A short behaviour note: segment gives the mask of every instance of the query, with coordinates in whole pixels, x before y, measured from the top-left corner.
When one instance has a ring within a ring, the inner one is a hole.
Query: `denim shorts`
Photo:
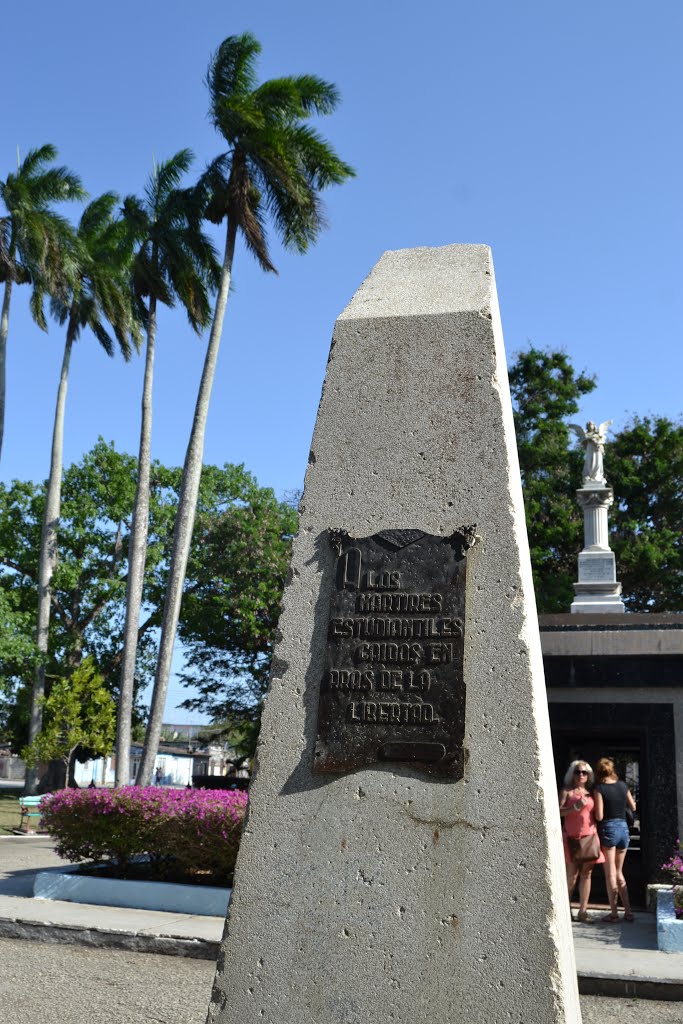
[[[612,847],[625,850],[629,848],[630,836],[628,826],[626,820],[617,818],[618,819],[607,819],[598,823],[598,830],[601,846],[608,848]]]

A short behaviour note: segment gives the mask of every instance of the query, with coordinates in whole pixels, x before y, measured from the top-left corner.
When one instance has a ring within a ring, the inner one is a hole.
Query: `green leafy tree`
[[[30,612],[22,611],[18,594],[0,588],[0,744],[10,744],[17,724],[28,719],[28,700],[24,701],[22,706],[17,706],[15,680],[22,677],[28,678],[35,668],[37,657],[37,651],[34,639],[34,629],[35,617]]]
[[[141,612],[149,518],[153,371],[156,337],[158,303],[173,307],[178,300],[185,309],[191,327],[198,332],[210,321],[211,310],[209,294],[216,286],[220,271],[212,244],[202,230],[202,203],[196,190],[178,187],[191,164],[193,154],[185,148],[155,168],[145,190],[144,199],[129,196],[124,203],[124,217],[137,246],[132,272],[134,294],[142,306],[147,328],[146,354],[141,409],[141,421],[137,480],[130,535],[124,643],[117,717],[116,785],[128,784],[130,777],[130,748],[138,633]]]
[[[278,501],[271,490],[259,488],[255,481],[249,481],[240,500],[219,516],[211,518],[199,515],[195,529],[195,540],[188,573],[179,632],[183,645],[185,668],[181,678],[198,691],[199,696],[185,701],[182,706],[192,710],[203,710],[217,720],[228,718],[236,724],[243,720],[258,719],[261,701],[267,685],[282,594],[290,560],[292,538],[297,526],[297,514],[290,504]],[[224,566],[233,568],[229,574],[216,569]]]
[[[81,460],[65,469],[61,494],[60,555],[50,589],[51,610],[46,675],[48,681],[74,669],[86,655],[93,656],[112,693],[116,695],[120,668],[131,510],[135,491],[136,460],[100,440]],[[12,613],[30,653],[24,658],[15,657],[0,662],[14,704],[20,703],[20,713],[11,715],[14,750],[28,742],[25,695],[36,658],[31,655],[38,601],[39,551],[45,504],[46,485],[14,480],[10,486],[0,484],[0,591],[12,605]],[[159,623],[158,606],[163,594],[165,571],[180,474],[154,463],[152,474],[150,528],[144,592],[144,612],[138,628],[139,655],[136,680],[138,688],[151,681],[157,648],[155,629]]]
[[[559,351],[545,351],[533,347],[518,355],[509,372],[515,426],[538,612],[549,613],[568,611],[573,595],[572,585],[576,574],[576,557],[582,542],[582,520],[576,503],[575,492],[580,485],[582,458],[576,450],[569,450],[569,433],[565,420],[578,412],[580,398],[595,389],[595,379],[583,373],[577,374],[566,354]]]
[[[33,628],[33,621],[31,616],[20,608],[17,594],[0,590],[0,690],[10,689],[12,674],[27,669],[36,660],[37,652],[32,636]]]
[[[261,48],[252,34],[225,38],[210,64],[207,77],[212,122],[229,147],[207,168],[200,187],[206,196],[206,215],[213,223],[226,225],[226,241],[219,289],[184,467],[164,611],[159,657],[146,740],[137,782],[149,783],[157,751],[185,576],[190,549],[203,456],[205,428],[230,285],[236,239],[239,234],[264,271],[275,271],[267,243],[265,223],[268,214],[285,247],[304,253],[317,238],[324,224],[320,193],[326,187],[344,182],[355,173],[308,123],[312,115],[328,115],[334,111],[339,99],[336,87],[313,75],[278,78],[257,85],[256,60]]]
[[[683,611],[683,424],[663,417],[636,417],[607,443],[605,451],[605,468],[607,479],[615,494],[615,502],[610,514],[610,544],[615,552],[619,578],[622,582],[624,601],[629,611]]]
[[[4,283],[2,309],[0,313],[0,455],[2,450],[4,431],[6,387],[6,357],[11,299],[14,285],[29,284],[35,286],[30,308],[35,321],[41,329],[48,330],[40,299],[41,289],[57,295],[68,280],[74,259],[71,228],[67,221],[52,209],[56,203],[83,199],[86,195],[77,176],[66,168],[50,166],[57,159],[57,149],[51,144],[29,151],[23,161],[18,161],[17,171],[0,183],[0,196],[5,212],[0,217],[0,282]]]
[[[64,421],[69,370],[72,348],[87,327],[108,355],[114,355],[116,341],[125,359],[131,356],[130,338],[137,346],[139,329],[134,316],[128,277],[131,253],[125,226],[113,216],[119,198],[112,193],[106,193],[88,205],[81,216],[74,242],[76,261],[67,283],[51,297],[51,311],[61,326],[66,325],[65,343],[55,410],[50,465],[41,535],[38,580],[37,646],[42,658],[37,666],[32,698],[29,743],[33,743],[41,728],[51,605],[51,582],[57,562],[62,476]],[[36,782],[35,773],[27,773],[26,792],[33,792]],[[42,304],[42,286],[37,287],[38,304]]]
[[[71,761],[77,748],[84,746],[93,757],[109,755],[113,745],[115,732],[115,704],[92,660],[86,658],[71,674],[67,679],[61,679],[52,686],[49,696],[43,698],[44,721],[40,732],[33,741],[22,753],[28,765],[33,768],[41,761],[61,760],[65,767],[65,788],[68,784]]]
[[[216,706],[233,707],[230,697],[218,692],[230,689],[232,669],[256,673],[256,682],[236,681],[240,688],[253,689],[256,701],[265,681],[271,641],[295,516],[290,506],[278,503],[269,489],[262,489],[243,466],[204,467],[198,499],[196,526],[186,582],[188,611],[187,630],[182,634],[192,660],[205,649],[208,658],[196,661],[196,671],[209,691],[214,689]],[[72,672],[87,657],[92,658],[116,700],[121,668],[132,506],[136,483],[136,460],[100,440],[87,455],[64,471],[60,526],[60,557],[52,580],[50,632],[46,675],[48,691],[51,680]],[[0,613],[7,606],[14,635],[0,634],[0,675],[9,694],[0,703],[0,725],[8,734],[16,751],[27,743],[30,680],[35,657],[33,638],[37,601],[38,553],[45,498],[45,485],[14,481],[11,486],[0,485]],[[181,474],[181,470],[151,463],[149,528],[135,679],[136,698],[134,717],[138,723],[143,714],[138,695],[153,679]],[[227,621],[223,616],[242,617],[242,621]],[[247,606],[253,599],[254,613]]]

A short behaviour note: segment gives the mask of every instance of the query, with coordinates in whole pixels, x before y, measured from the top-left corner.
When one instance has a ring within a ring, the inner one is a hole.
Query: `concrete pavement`
[[[7,1024],[111,1024],[204,1024],[211,994],[215,966],[211,962],[104,949],[34,943],[0,938],[0,1022]],[[673,1002],[608,998],[584,995],[580,998],[583,1024],[680,1024],[680,1005]]]
[[[224,925],[224,918],[98,906],[37,899],[32,896],[33,877],[37,871],[63,865],[47,837],[0,837],[0,937],[30,939],[46,943],[67,943],[150,953],[162,953],[215,961]],[[573,925],[579,986],[581,993],[683,1001],[683,954],[667,954],[657,950],[654,914],[638,913],[635,923],[606,924],[598,921],[603,912],[592,912],[592,923]]]
[[[601,922],[606,910],[590,911],[591,923],[573,923],[575,955],[580,993],[625,996],[683,1001],[683,955],[660,952],[657,948],[655,913],[637,912],[634,923],[625,923],[623,917],[618,925]]]

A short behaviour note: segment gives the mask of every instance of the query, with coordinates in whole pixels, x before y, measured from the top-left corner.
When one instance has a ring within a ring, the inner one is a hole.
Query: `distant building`
[[[160,742],[152,774],[155,779],[157,769],[161,769],[160,784],[168,786],[185,786],[192,781],[193,775],[203,775],[220,776],[229,774],[234,770],[231,759],[233,753],[227,745],[205,744],[201,738],[202,726],[165,724],[162,729],[165,736],[174,735],[173,742]],[[93,782],[98,786],[113,786],[115,778],[115,761],[114,754],[104,758],[75,763],[74,780],[79,787],[87,787]],[[141,763],[143,743],[133,743],[130,748],[131,770],[131,784],[135,780]]]

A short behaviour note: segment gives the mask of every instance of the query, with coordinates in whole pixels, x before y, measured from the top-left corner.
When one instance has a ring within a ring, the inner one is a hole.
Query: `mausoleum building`
[[[586,449],[583,484],[576,497],[584,513],[585,533],[584,547],[578,557],[578,580],[570,614],[539,616],[539,623],[558,785],[570,761],[581,758],[593,765],[602,755],[613,758],[619,775],[630,785],[638,807],[625,868],[629,889],[636,899],[644,900],[646,883],[657,878],[661,864],[670,856],[676,838],[683,835],[683,614],[625,613],[612,552],[609,548],[607,515],[614,496],[605,481],[602,457],[606,422],[597,427],[590,422],[585,430],[572,425]],[[602,883],[602,872],[594,872],[596,895]]]
[[[572,760],[582,757],[594,765],[599,756],[613,757],[619,774],[630,785],[637,803],[636,823],[625,870],[631,893],[643,897],[645,885],[657,877],[660,865],[669,857],[677,837],[683,835],[683,615],[635,613],[592,615],[546,615],[539,618],[553,744],[558,780]],[[595,883],[601,885],[601,872],[594,872]]]

